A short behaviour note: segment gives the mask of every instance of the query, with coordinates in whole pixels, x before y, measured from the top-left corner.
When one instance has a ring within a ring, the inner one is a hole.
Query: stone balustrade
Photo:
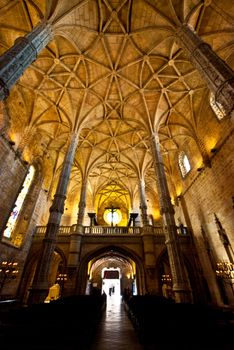
[[[143,227],[135,226],[114,226],[116,227],[108,226],[83,226],[82,231],[84,235],[122,235],[120,236],[127,235],[141,235],[143,231]],[[73,225],[71,226],[59,226],[58,236],[69,236],[79,231],[77,225]],[[147,226],[147,232],[152,233],[157,236],[164,236],[164,231],[162,226]],[[37,226],[34,234],[34,238],[43,238],[45,234],[46,230],[46,226]],[[187,234],[183,236],[189,236]]]

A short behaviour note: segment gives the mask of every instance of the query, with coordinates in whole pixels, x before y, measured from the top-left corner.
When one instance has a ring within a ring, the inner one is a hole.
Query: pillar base
[[[179,287],[175,287],[173,286],[172,290],[173,290],[175,302],[178,303],[188,303],[192,304],[193,303],[193,299],[192,292],[190,289],[181,288]]]
[[[67,276],[68,278],[64,288],[66,296],[67,295],[72,295],[76,294],[75,290],[77,279],[77,265],[75,266],[67,266]]]
[[[30,290],[29,297],[27,303],[28,305],[44,303],[45,300],[48,294],[49,290],[48,288],[31,288]]]

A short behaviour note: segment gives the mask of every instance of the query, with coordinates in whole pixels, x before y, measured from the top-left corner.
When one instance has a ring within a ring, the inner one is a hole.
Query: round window
[[[106,209],[104,213],[104,219],[107,224],[115,226],[116,225],[121,221],[122,217],[121,211],[118,209]]]

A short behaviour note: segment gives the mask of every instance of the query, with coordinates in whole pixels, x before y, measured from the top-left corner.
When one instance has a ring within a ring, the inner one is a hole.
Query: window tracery
[[[219,120],[222,120],[226,115],[226,113],[221,103],[217,102],[215,98],[215,95],[212,93],[210,93],[210,105],[216,116]]]
[[[191,166],[188,158],[184,151],[182,151],[181,153],[180,151],[179,158],[179,167],[183,178],[188,174],[191,169]]]
[[[12,210],[6,225],[6,227],[3,233],[3,237],[10,238],[13,232],[17,222],[20,213],[24,203],[27,194],[31,185],[35,172],[35,168],[31,165],[28,172],[26,176],[21,190],[16,200],[13,210]]]

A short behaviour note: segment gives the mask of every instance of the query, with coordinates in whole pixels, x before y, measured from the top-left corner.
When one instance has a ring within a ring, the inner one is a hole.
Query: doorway
[[[102,294],[104,291],[106,295],[113,298],[120,298],[121,293],[120,278],[120,268],[103,268],[102,273]]]
[[[135,261],[130,258],[123,255],[123,253],[115,252],[111,246],[112,250],[106,251],[100,255],[92,259],[88,262],[87,271],[87,276],[85,294],[92,294],[94,291],[100,293],[100,294],[104,292],[107,296],[114,297],[114,296],[121,297],[126,294],[127,290],[129,295],[134,295],[138,294],[137,275],[137,269]]]
[[[115,297],[119,298],[121,293],[120,292],[120,280],[118,279],[103,279],[102,284],[102,294],[104,291],[106,295],[111,297]]]

